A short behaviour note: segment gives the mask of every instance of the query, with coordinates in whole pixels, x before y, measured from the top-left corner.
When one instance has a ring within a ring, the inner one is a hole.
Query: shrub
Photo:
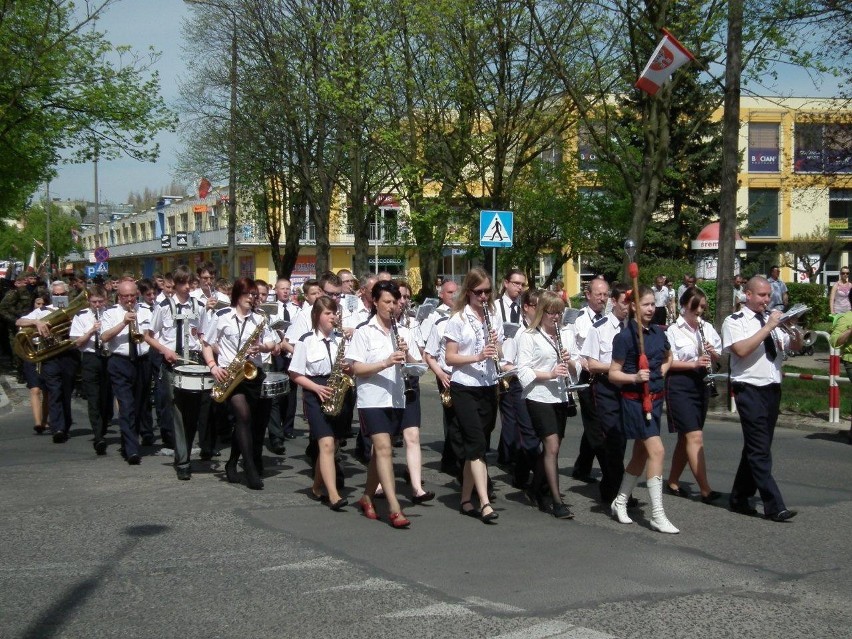
[[[820,284],[796,283],[788,283],[787,286],[790,306],[801,302],[812,309],[804,315],[800,321],[802,325],[808,328],[812,328],[816,323],[830,321],[829,312],[828,299],[825,293],[825,287]]]

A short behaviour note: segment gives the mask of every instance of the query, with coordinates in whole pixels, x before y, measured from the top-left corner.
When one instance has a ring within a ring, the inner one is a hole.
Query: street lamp
[[[228,188],[229,192],[227,230],[227,242],[229,273],[231,280],[238,276],[237,264],[236,241],[237,206],[236,193],[236,127],[238,79],[237,70],[238,57],[237,42],[237,18],[236,13],[232,7],[225,3],[212,0],[183,0],[188,4],[203,5],[230,13],[232,19],[231,60],[229,75],[230,89],[230,115],[228,149],[229,177]]]

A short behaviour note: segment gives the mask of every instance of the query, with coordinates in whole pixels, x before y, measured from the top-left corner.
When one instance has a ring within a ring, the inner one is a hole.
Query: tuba
[[[239,350],[226,370],[228,377],[224,382],[215,382],[211,392],[213,402],[224,403],[237,387],[244,379],[253,380],[257,375],[257,367],[247,357],[249,348],[259,339],[266,325],[265,316],[247,340]]]
[[[28,326],[21,329],[15,336],[13,346],[14,353],[24,361],[32,363],[38,363],[61,353],[75,346],[75,340],[68,338],[73,317],[88,305],[88,293],[84,291],[65,308],[58,309],[50,313],[40,320],[48,325],[50,332],[49,337],[42,337],[35,326]]]

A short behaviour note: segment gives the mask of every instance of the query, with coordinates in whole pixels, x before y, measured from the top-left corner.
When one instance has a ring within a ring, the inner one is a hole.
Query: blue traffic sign
[[[513,246],[513,211],[488,211],[484,210],[480,212],[480,246],[492,248],[504,248]]]
[[[95,275],[109,275],[109,266],[108,262],[98,262],[95,268]]]
[[[87,279],[91,279],[95,277],[96,275],[96,266],[94,265],[86,265],[85,268],[85,274]]]

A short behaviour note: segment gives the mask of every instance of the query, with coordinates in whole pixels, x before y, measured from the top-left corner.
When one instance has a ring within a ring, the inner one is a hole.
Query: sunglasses
[[[491,294],[492,290],[491,288],[484,288],[482,289],[476,289],[471,291],[472,294],[478,297],[485,295],[487,295],[486,296]]]

